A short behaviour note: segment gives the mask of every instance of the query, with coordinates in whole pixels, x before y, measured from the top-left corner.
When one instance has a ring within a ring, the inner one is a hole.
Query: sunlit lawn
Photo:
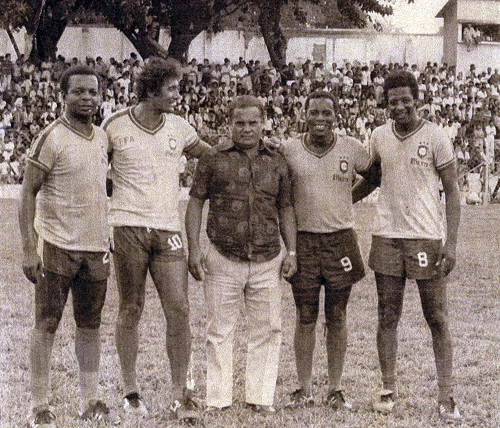
[[[369,272],[366,278],[354,287],[349,306],[349,344],[343,383],[346,396],[354,405],[354,411],[334,413],[321,405],[326,391],[326,359],[323,334],[323,322],[318,323],[314,373],[316,406],[308,410],[289,411],[283,409],[287,396],[296,386],[292,341],[295,313],[289,285],[283,282],[284,300],[284,332],[280,370],[276,395],[277,415],[263,417],[244,408],[244,387],[245,325],[243,316],[236,338],[235,399],[232,409],[219,414],[203,414],[202,423],[207,427],[423,427],[443,426],[436,416],[436,401],[437,391],[430,335],[423,319],[415,283],[408,282],[404,310],[399,332],[400,340],[398,365],[400,400],[393,415],[385,416],[371,412],[371,401],[381,385],[375,345],[376,317],[376,300],[373,273]],[[450,313],[455,347],[456,398],[464,416],[463,427],[500,427],[500,304],[499,269],[500,205],[463,207],[457,267],[450,277],[449,288]],[[29,412],[29,335],[33,320],[33,288],[23,276],[21,270],[21,251],[15,201],[1,199],[0,230],[0,297],[1,346],[0,351],[0,427],[22,427]],[[172,427],[177,425],[168,412],[171,398],[169,371],[165,348],[165,323],[154,288],[149,282],[147,300],[141,328],[141,347],[138,366],[141,391],[153,417],[146,422],[126,421],[121,426],[136,427]],[[77,368],[73,345],[74,329],[71,305],[68,305],[56,339],[52,363],[52,403],[60,427],[85,427],[76,417],[78,410]],[[102,394],[110,406],[118,407],[122,398],[117,358],[114,345],[114,322],[116,317],[117,297],[114,276],[110,279],[102,329],[103,352],[101,382]],[[191,321],[193,336],[194,375],[200,399],[204,397],[205,372],[204,333],[205,320],[202,284],[190,280]],[[356,207],[357,228],[363,255],[366,259],[370,243],[369,228],[373,218],[373,205],[363,204]]]

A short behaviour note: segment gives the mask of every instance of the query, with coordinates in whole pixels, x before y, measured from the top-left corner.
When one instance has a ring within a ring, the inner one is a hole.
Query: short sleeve
[[[180,122],[178,129],[182,129],[182,139],[184,142],[184,152],[189,152],[189,150],[193,148],[198,144],[200,140],[197,133],[195,129],[189,122],[184,119],[179,117]]]
[[[367,170],[371,164],[370,156],[368,152],[365,148],[359,141],[354,139],[353,142],[353,149],[355,162],[354,164],[354,168],[356,172],[361,172]]]
[[[289,206],[294,205],[292,188],[290,171],[287,163],[282,155],[279,155],[279,167],[281,179],[280,193],[279,194],[277,204],[278,208],[284,208]]]
[[[205,200],[209,198],[209,189],[210,179],[212,174],[212,170],[211,166],[214,161],[214,155],[209,153],[205,153],[198,161],[193,180],[193,184],[189,193],[190,196],[200,199]]]
[[[42,133],[29,150],[28,161],[39,168],[47,172],[51,171],[56,162],[58,154],[57,145],[53,137],[52,133]]]
[[[110,118],[114,116],[107,116],[101,124],[100,129],[101,129],[106,133],[108,142],[107,147],[107,153],[109,154],[113,152],[113,140],[111,137],[112,133],[110,130],[111,123]]]
[[[450,164],[454,162],[455,156],[452,142],[442,130],[438,128],[436,134],[435,145],[436,143],[435,149],[434,160],[437,170],[440,170],[446,167]]]
[[[107,153],[110,154],[113,152],[113,141],[107,129],[106,131],[108,144],[107,142]]]
[[[377,162],[380,162],[380,154],[378,148],[378,139],[377,137],[379,133],[377,129],[375,129],[372,134],[370,140],[370,164],[373,164]]]

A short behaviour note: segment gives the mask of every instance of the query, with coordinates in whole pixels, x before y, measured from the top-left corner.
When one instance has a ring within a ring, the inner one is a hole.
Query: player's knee
[[[447,330],[448,326],[448,318],[446,313],[442,311],[435,311],[429,314],[425,314],[425,318],[427,323],[429,327],[432,331],[437,331],[439,332]]]
[[[314,324],[317,322],[319,310],[316,306],[308,305],[303,305],[297,310],[300,324],[305,325],[310,324]]]
[[[140,305],[134,304],[129,304],[122,307],[119,312],[117,323],[120,326],[124,328],[135,328],[139,322],[142,314],[142,309]]]
[[[81,329],[85,329],[94,330],[99,328],[101,324],[101,317],[100,312],[98,315],[88,314],[80,314],[79,316],[75,316],[75,323],[77,327]]]
[[[189,324],[189,313],[190,315],[189,305],[186,301],[182,303],[179,303],[175,305],[169,306],[164,310],[164,314],[168,324],[172,326],[178,326],[174,330],[183,329],[186,324]]]
[[[378,323],[379,329],[386,330],[393,330],[397,329],[398,324],[399,320],[400,317],[396,314],[379,314],[378,321]]]
[[[42,319],[37,319],[35,323],[35,328],[38,330],[51,334],[55,334],[57,330],[60,321],[60,317],[54,316],[50,316],[52,317],[46,317]]]
[[[166,315],[167,325],[167,337],[185,337],[183,338],[191,337],[191,333],[189,319],[189,310],[186,311],[178,312],[170,312]]]
[[[345,326],[346,322],[347,314],[345,309],[335,307],[333,310],[329,311],[330,312],[326,314],[326,320],[327,328],[338,328],[336,329],[342,328]]]
[[[96,301],[89,305],[74,305],[74,316],[75,322],[77,327],[81,329],[87,329],[94,330],[100,327],[101,323],[101,315],[104,301]]]

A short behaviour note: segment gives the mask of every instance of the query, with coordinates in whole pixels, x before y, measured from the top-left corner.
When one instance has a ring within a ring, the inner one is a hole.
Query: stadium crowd
[[[473,63],[466,73],[456,71],[453,66],[429,62],[422,69],[415,65],[392,63],[361,64],[355,61],[338,64],[325,64],[308,60],[301,64],[290,63],[278,71],[270,62],[265,64],[255,60],[232,62],[228,59],[216,64],[206,59],[199,61],[193,58],[184,68],[178,112],[194,126],[202,138],[211,143],[215,143],[228,132],[227,106],[236,95],[255,94],[265,106],[267,114],[265,129],[267,135],[286,139],[298,132],[305,132],[305,116],[304,105],[307,95],[318,88],[335,93],[339,103],[336,134],[356,136],[367,147],[372,130],[387,121],[383,97],[384,78],[394,69],[403,68],[413,72],[419,83],[418,111],[421,116],[447,129],[450,138],[454,143],[461,176],[468,170],[481,167],[486,161],[495,164],[499,161],[500,150],[495,150],[495,139],[500,131],[500,72],[496,69],[477,70]],[[67,59],[59,55],[54,63],[46,61],[34,66],[22,55],[15,61],[8,53],[0,56],[0,183],[18,183],[22,181],[26,151],[38,132],[58,117],[62,110],[62,94],[57,82],[65,69],[80,62],[77,58]],[[123,60],[96,58],[87,58],[85,62],[93,67],[102,78],[102,104],[94,121],[98,124],[113,112],[137,103],[137,96],[133,93],[134,82],[142,67],[142,62],[134,52]],[[189,161],[181,182],[185,185],[190,185],[192,166]],[[461,179],[462,190],[467,186],[466,179]]]

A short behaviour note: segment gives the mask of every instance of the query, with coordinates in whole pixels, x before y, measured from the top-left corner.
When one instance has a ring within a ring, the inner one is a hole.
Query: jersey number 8
[[[420,252],[418,253],[417,254],[418,262],[420,267],[427,267],[428,265],[428,260],[427,253],[425,252]]]

